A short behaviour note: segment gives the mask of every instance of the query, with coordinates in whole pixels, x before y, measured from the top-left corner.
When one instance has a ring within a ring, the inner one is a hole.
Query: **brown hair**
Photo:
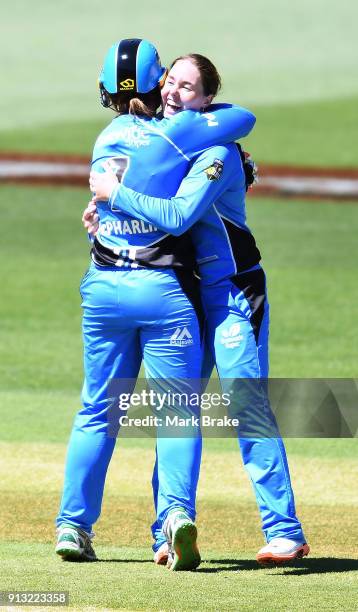
[[[161,95],[159,85],[154,89],[147,93],[122,92],[115,94],[108,94],[111,101],[111,108],[119,114],[129,114],[152,117],[155,116],[157,109],[161,104]]]
[[[198,68],[201,78],[204,94],[206,96],[212,95],[214,97],[216,96],[221,87],[221,78],[214,64],[206,57],[200,54],[193,53],[178,57],[171,63],[171,69],[179,60],[189,60]]]

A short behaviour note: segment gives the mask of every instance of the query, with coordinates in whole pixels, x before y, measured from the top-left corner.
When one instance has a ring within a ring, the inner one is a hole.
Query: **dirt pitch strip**
[[[259,164],[259,182],[250,192],[255,196],[291,197],[344,200],[358,200],[358,169],[298,167],[279,165]],[[90,164],[89,158],[83,156],[48,154],[26,154],[10,153],[0,153],[0,183],[33,184],[73,186],[87,187]]]

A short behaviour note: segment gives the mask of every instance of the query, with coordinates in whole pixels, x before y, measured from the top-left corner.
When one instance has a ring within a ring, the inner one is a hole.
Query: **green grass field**
[[[89,155],[99,128],[110,121],[112,114],[100,106],[96,82],[103,59],[109,45],[123,37],[145,37],[157,44],[165,65],[180,54],[194,51],[204,53],[213,59],[223,76],[223,88],[219,99],[243,104],[253,109],[258,117],[257,125],[248,145],[258,161],[339,166],[356,166],[358,162],[356,112],[358,96],[358,81],[356,77],[356,60],[358,49],[355,27],[358,17],[358,4],[353,0],[337,3],[332,0],[306,0],[288,4],[283,0],[257,0],[252,7],[242,0],[228,0],[219,7],[214,0],[192,2],[183,0],[174,18],[172,7],[163,0],[157,0],[152,11],[121,0],[108,0],[102,8],[93,0],[60,0],[54,5],[44,0],[36,0],[35,4],[22,0],[4,5],[2,13],[3,32],[0,41],[0,52],[3,59],[3,81],[7,91],[0,101],[0,150],[77,152]]]
[[[357,440],[287,440],[298,508],[312,549],[311,557],[287,569],[258,569],[254,557],[263,540],[255,504],[234,440],[206,440],[198,502],[198,522],[203,563],[195,574],[173,574],[152,564],[149,526],[153,520],[150,484],[154,440],[120,440],[110,469],[102,516],[96,528],[96,549],[102,562],[91,565],[64,564],[53,554],[53,522],[59,504],[66,445],[73,417],[78,408],[82,373],[81,359],[79,279],[87,267],[88,249],[79,216],[87,197],[86,189],[1,187],[1,198],[10,204],[3,212],[4,232],[0,250],[7,271],[3,279],[0,312],[2,327],[0,386],[1,425],[0,474],[1,489],[0,542],[1,568],[0,589],[68,589],[74,609],[179,610],[299,610],[309,605],[314,609],[353,610],[356,602],[358,559],[354,531],[358,520],[356,491],[352,484],[357,479]],[[352,280],[357,251],[354,229],[356,205],[321,202],[249,200],[249,221],[262,248],[268,277],[272,312],[271,354],[272,377],[356,377],[357,341],[353,308],[358,291]],[[335,288],[350,286],[351,302]]]
[[[149,482],[154,453],[152,441],[139,445],[119,442],[109,473],[102,517],[96,528],[96,550],[101,562],[94,564],[65,564],[54,555],[52,520],[56,513],[60,494],[66,439],[60,434],[57,442],[48,442],[44,426],[40,443],[32,440],[32,425],[36,437],[40,419],[45,420],[50,441],[53,437],[52,405],[48,404],[48,415],[40,415],[35,403],[31,421],[27,421],[27,440],[1,444],[2,509],[1,516],[1,590],[69,590],[71,605],[76,609],[176,610],[281,610],[298,611],[307,606],[315,610],[356,610],[358,557],[353,535],[357,521],[357,493],[348,486],[357,476],[356,441],[293,441],[289,444],[292,474],[300,513],[313,550],[311,556],[292,567],[283,569],[260,569],[254,560],[255,552],[262,543],[258,518],[251,491],[238,454],[231,443],[206,445],[198,497],[198,524],[203,562],[196,573],[173,574],[151,563],[149,527],[153,519]],[[69,429],[70,419],[68,404],[62,403],[61,412]]]
[[[60,118],[66,120],[92,117],[100,112],[95,94],[98,73],[108,46],[117,40],[134,36],[147,38],[157,44],[164,65],[180,54],[196,51],[207,54],[215,60],[224,77],[223,94],[250,104],[275,104],[314,100],[346,98],[358,94],[356,74],[356,58],[357,44],[355,26],[358,14],[355,0],[346,0],[339,4],[331,0],[303,0],[298,4],[289,5],[283,0],[257,0],[252,8],[242,0],[228,0],[220,7],[212,0],[199,0],[194,4],[189,0],[182,0],[180,10],[174,15],[171,6],[163,0],[157,0],[153,7],[138,7],[122,0],[108,0],[105,7],[99,7],[95,0],[60,0],[55,6],[45,0],[37,0],[34,6],[23,0],[5,3],[2,14],[3,34],[0,42],[4,69],[4,83],[10,85],[1,101],[1,110],[9,111],[1,115],[1,126],[12,128],[18,123],[22,126]]]

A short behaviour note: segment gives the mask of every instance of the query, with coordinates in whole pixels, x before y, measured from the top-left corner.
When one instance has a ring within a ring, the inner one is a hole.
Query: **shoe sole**
[[[309,554],[310,550],[309,546],[307,544],[303,544],[299,549],[290,554],[285,554],[279,555],[268,552],[260,554],[258,554],[256,558],[259,564],[265,566],[278,566],[286,564],[296,559],[300,559]]]
[[[82,553],[77,549],[73,549],[66,547],[57,546],[55,550],[56,554],[62,557],[63,561],[70,561],[77,562],[86,561],[88,562],[97,561],[97,558],[88,556]]]
[[[174,557],[169,569],[172,571],[177,571],[194,570],[199,566],[201,559],[197,544],[197,529],[194,523],[189,522],[179,526],[174,535],[172,546],[174,553]]]

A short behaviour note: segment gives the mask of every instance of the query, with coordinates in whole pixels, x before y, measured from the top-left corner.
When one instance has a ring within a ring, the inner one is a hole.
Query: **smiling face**
[[[203,84],[199,70],[195,64],[189,59],[180,59],[172,67],[168,75],[162,90],[162,97],[164,112],[164,117],[169,117],[181,111],[189,109],[194,110],[199,110],[209,105],[213,97],[212,95],[206,96],[204,93]]]

